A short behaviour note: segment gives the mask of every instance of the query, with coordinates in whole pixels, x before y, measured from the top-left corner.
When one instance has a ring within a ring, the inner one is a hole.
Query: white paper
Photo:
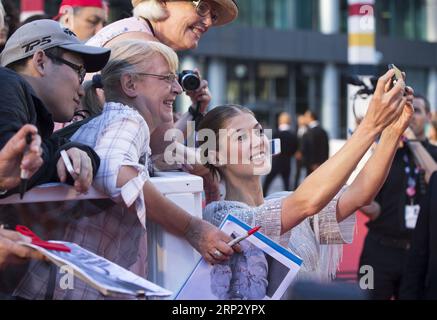
[[[229,262],[218,265],[212,266],[202,259],[177,295],[175,300],[279,300],[293,281],[302,264],[302,259],[291,253],[289,249],[284,248],[263,235],[261,230],[240,243],[243,249],[243,254],[234,254]],[[222,224],[221,230],[227,234],[236,237],[246,234],[250,227],[230,214]]]
[[[113,293],[135,296],[158,297],[167,297],[172,295],[172,292],[158,286],[157,285],[142,278],[114,263],[83,248],[76,244],[67,242],[55,241],[49,241],[52,243],[62,244],[70,248],[72,252],[65,252],[50,250],[26,243],[21,244],[34,248],[46,256],[54,263],[60,267],[67,266],[73,269],[75,276],[88,283],[99,291],[104,295],[109,295]]]

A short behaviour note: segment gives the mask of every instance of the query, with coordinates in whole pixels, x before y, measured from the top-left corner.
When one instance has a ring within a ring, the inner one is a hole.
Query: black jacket
[[[279,130],[274,133],[273,138],[275,139],[277,138],[281,140],[281,154],[274,158],[284,158],[290,160],[290,158],[294,156],[298,148],[298,144],[297,135],[294,133],[290,131],[286,130]]]
[[[87,153],[92,161],[94,176],[96,175],[100,162],[99,158],[92,148],[81,144],[71,142],[67,139],[52,135],[54,127],[54,123],[51,115],[42,102],[36,95],[31,86],[17,73],[9,69],[0,67],[0,149],[2,149],[12,136],[25,124],[32,124],[36,126],[42,139],[43,159],[43,165],[28,183],[28,188],[41,184],[51,182],[58,182],[56,164],[59,158],[61,150],[67,150],[73,147],[79,148]],[[17,192],[18,188],[17,187],[4,196]]]
[[[412,246],[410,250],[401,288],[400,298],[412,300],[419,299],[428,299],[437,300],[437,195],[437,173],[434,173],[430,182],[427,195],[422,203],[422,207],[413,236]]]
[[[319,126],[311,128],[306,132],[302,138],[302,145],[303,161],[305,166],[309,167],[313,165],[320,165],[324,163],[329,157],[329,140],[327,132]]]

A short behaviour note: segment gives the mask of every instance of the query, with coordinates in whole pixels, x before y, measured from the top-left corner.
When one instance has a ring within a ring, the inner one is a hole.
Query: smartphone
[[[275,156],[281,154],[281,140],[279,139],[274,139],[270,141],[271,145],[271,152],[272,156]]]
[[[67,170],[73,179],[74,179],[78,176],[77,175],[74,170],[72,164],[68,155],[66,151],[64,150],[63,149],[60,153],[64,163],[67,169]]]
[[[391,90],[396,84],[399,80],[403,79],[403,76],[402,71],[393,64],[389,64],[388,67],[391,71],[392,68],[395,72],[394,77],[393,75],[392,81],[390,87]]]

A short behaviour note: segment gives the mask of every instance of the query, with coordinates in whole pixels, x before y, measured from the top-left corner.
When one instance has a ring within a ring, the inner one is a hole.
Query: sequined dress
[[[334,278],[341,259],[343,244],[350,244],[353,240],[354,229],[356,221],[355,213],[340,223],[337,223],[336,210],[339,197],[346,189],[342,189],[329,203],[326,207],[313,217],[308,218],[281,236],[281,215],[283,198],[290,193],[279,193],[267,199],[264,204],[258,207],[251,207],[242,202],[228,201],[219,201],[211,203],[205,208],[203,218],[218,227],[228,214],[232,214],[251,226],[261,226],[263,234],[287,248],[303,259],[302,267],[297,276],[296,280],[308,280],[322,282],[327,282]]]

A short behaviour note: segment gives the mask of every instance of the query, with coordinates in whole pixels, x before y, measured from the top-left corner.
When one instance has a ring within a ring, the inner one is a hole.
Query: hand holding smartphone
[[[395,72],[394,77],[393,75],[392,81],[390,87],[390,91],[395,86],[398,81],[402,79],[403,81],[403,75],[402,71],[393,64],[389,64],[388,67],[391,71],[393,69]]]
[[[281,154],[281,140],[279,139],[274,139],[270,141],[271,145],[271,152],[272,156],[275,156]]]

